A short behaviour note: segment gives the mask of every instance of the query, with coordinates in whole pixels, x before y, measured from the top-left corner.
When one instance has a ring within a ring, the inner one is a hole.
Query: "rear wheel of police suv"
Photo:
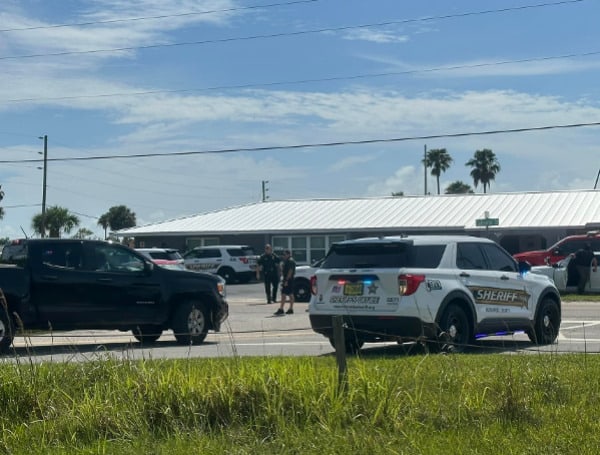
[[[192,345],[201,344],[207,336],[209,322],[206,309],[202,303],[195,301],[190,301],[180,305],[175,312],[173,317],[172,326],[176,340],[179,344],[186,345]]]

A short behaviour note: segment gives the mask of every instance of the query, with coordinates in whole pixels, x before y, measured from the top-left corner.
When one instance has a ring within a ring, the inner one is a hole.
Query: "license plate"
[[[363,295],[363,283],[346,283],[344,286],[344,295],[349,296],[359,296]]]

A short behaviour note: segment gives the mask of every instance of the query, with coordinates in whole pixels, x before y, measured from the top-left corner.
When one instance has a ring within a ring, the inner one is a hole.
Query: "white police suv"
[[[557,337],[561,321],[561,302],[559,292],[548,277],[530,273],[528,263],[518,263],[499,245],[486,238],[458,236],[417,236],[370,238],[351,240],[334,244],[311,280],[313,296],[309,306],[310,321],[313,330],[329,338],[333,345],[333,316],[342,316],[345,329],[345,351],[355,352],[366,342],[391,341],[426,341],[432,348],[446,344],[461,349],[480,336],[497,335],[525,331],[534,343],[551,344]]]
[[[256,274],[257,260],[258,256],[254,252],[253,247],[246,245],[214,245],[216,246],[197,247],[190,250],[183,254],[184,264],[187,269],[194,271],[201,271],[215,273],[225,279],[228,284],[239,282],[240,283],[248,283]]]

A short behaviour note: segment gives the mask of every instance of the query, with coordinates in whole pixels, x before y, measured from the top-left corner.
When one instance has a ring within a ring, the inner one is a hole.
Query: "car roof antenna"
[[[22,231],[26,239],[28,239],[28,236],[22,227],[21,225],[20,228]]]

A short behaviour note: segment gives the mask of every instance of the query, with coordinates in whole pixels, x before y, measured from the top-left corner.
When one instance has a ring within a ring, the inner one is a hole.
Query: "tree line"
[[[71,212],[66,208],[55,205],[47,208],[44,215],[41,212],[33,216],[31,226],[35,233],[43,237],[50,237],[59,238],[66,234],[70,234],[74,229],[79,227],[81,222],[79,217]],[[137,224],[136,215],[133,211],[124,205],[112,206],[106,213],[105,213],[98,218],[97,224],[101,226],[104,230],[104,238],[108,239],[108,229],[114,231],[135,226]],[[73,236],[73,238],[90,238],[95,234],[87,228],[79,228]],[[5,195],[0,186],[0,202]],[[4,210],[0,206],[0,221],[4,215]]]
[[[495,153],[490,149],[482,149],[475,152],[473,157],[464,164],[472,168],[470,174],[474,182],[475,189],[481,183],[483,187],[483,192],[486,193],[496,175],[501,169],[500,164],[496,157]],[[432,176],[436,177],[437,187],[437,194],[440,194],[440,177],[442,173],[448,170],[453,161],[453,159],[445,148],[427,150],[425,157],[421,162],[428,168],[432,168],[430,172]],[[445,190],[445,194],[462,194],[475,192],[469,185],[459,180],[448,185]]]

